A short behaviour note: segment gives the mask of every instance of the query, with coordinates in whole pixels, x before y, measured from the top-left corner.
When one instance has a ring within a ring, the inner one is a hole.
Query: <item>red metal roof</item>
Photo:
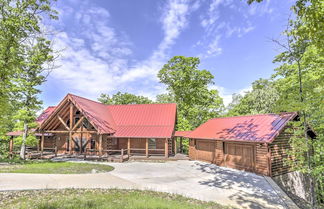
[[[174,136],[179,137],[185,137],[191,133],[193,131],[176,131],[174,135]]]
[[[133,104],[129,105],[107,105],[107,107],[110,111],[112,115],[116,125],[116,132],[113,136],[120,137],[141,137],[148,138],[146,137],[159,138],[168,138],[172,137],[175,125],[176,115],[176,104]]]
[[[42,112],[37,118],[36,121],[39,125],[46,119],[47,119],[50,114],[54,111],[56,107],[54,106],[50,106]]]
[[[113,118],[108,108],[107,109],[107,105],[94,101],[81,97],[75,95],[69,94],[70,98],[74,101],[74,103],[78,109],[79,108],[88,120],[93,123],[99,132],[100,133],[111,134],[115,132],[116,130],[116,126]]]
[[[110,134],[116,137],[129,137],[133,138],[138,137],[149,138],[147,137],[156,138],[171,138],[173,134],[176,120],[176,104],[143,104],[121,105],[107,105],[81,97],[72,94],[68,94],[67,98],[70,98],[72,102],[98,130],[102,134]],[[42,122],[51,114],[41,114]]]
[[[238,141],[255,142],[268,143],[272,141],[279,133],[282,130],[289,120],[291,120],[297,115],[294,111],[290,113],[272,114],[253,115],[247,116],[226,117],[224,118],[217,118],[211,119],[205,123],[201,125],[193,131],[187,136],[188,138],[209,139],[218,139],[228,141]]]

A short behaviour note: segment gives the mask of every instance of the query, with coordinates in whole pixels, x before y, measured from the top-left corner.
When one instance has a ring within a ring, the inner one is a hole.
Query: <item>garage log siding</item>
[[[217,165],[232,168],[253,172],[264,175],[270,175],[269,164],[268,146],[266,144],[250,143],[245,143],[225,142],[217,140],[190,139],[189,146],[189,155],[190,159],[198,160],[206,162],[213,163]]]
[[[288,132],[288,129],[285,129],[281,134],[280,133],[270,145],[269,143],[269,148],[271,155],[270,159],[271,161],[271,165],[270,163],[272,176],[275,176],[285,174],[289,172],[290,172],[289,166],[285,163],[285,161],[288,157],[287,150],[291,149],[291,145],[289,144],[289,140],[292,136],[292,134]]]

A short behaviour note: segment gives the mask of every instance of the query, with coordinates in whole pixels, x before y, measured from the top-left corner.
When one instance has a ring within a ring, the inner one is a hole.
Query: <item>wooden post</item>
[[[81,156],[82,152],[82,147],[83,135],[82,130],[83,132],[83,125],[81,125],[81,129],[80,138],[79,146],[80,148],[79,153]]]
[[[42,133],[41,138],[41,157],[43,155],[44,145],[44,133]]]
[[[173,138],[174,146],[174,154],[177,154],[177,143],[176,138]]]
[[[165,158],[168,158],[168,138],[166,138],[165,141]]]
[[[41,141],[40,137],[37,137],[38,141],[37,142],[37,151],[39,154],[40,150],[40,141]]]
[[[72,152],[72,136],[73,120],[73,105],[74,104],[70,103],[70,109],[69,118],[70,122],[69,127],[69,153],[71,156]]]
[[[123,162],[124,150],[125,149],[121,149],[121,154],[120,161]]]
[[[58,149],[57,144],[57,136],[55,136],[55,157],[57,157],[57,153]]]
[[[127,148],[128,156],[130,156],[130,138],[128,138]]]
[[[100,134],[99,137],[99,145],[98,143],[99,149],[99,155],[101,158],[102,154],[102,134]]]
[[[13,156],[13,148],[14,144],[13,143],[13,138],[15,137],[11,136],[10,138],[9,145],[9,154],[10,160]]]
[[[69,145],[69,154],[72,155],[72,132],[69,132],[69,137],[68,141]]]
[[[145,151],[146,156],[148,159],[148,138],[146,138],[146,142]]]

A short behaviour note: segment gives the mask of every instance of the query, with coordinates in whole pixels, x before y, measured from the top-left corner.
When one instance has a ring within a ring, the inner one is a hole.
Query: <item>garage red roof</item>
[[[297,116],[297,113],[293,112],[288,113],[255,115],[245,116],[227,117],[221,118],[217,118],[211,119],[197,128],[188,135],[187,136],[188,138],[207,139],[234,141],[258,142],[265,143],[269,143],[275,138],[288,122]]]

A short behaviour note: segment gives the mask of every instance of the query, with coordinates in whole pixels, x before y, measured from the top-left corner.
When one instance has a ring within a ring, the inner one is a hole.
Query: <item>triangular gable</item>
[[[77,96],[70,94],[68,94],[59,104],[55,109],[42,123],[39,127],[40,130],[48,126],[55,117],[59,113],[67,107],[71,103],[80,111],[93,127],[101,134],[111,134],[115,132],[114,126],[115,128],[114,122],[109,111],[106,107],[106,105],[96,102]]]

